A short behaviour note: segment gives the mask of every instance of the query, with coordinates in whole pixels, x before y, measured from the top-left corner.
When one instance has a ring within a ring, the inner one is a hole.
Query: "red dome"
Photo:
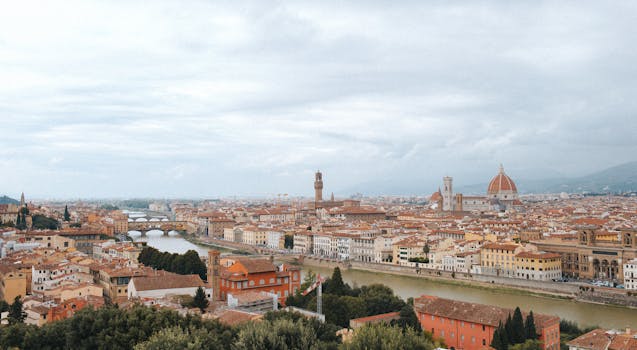
[[[502,165],[500,171],[490,182],[488,187],[487,194],[491,195],[500,193],[501,192],[510,192],[517,193],[517,188],[514,182],[505,174]]]
[[[439,188],[439,190],[433,193],[430,198],[430,202],[436,202],[442,199],[442,195]]]

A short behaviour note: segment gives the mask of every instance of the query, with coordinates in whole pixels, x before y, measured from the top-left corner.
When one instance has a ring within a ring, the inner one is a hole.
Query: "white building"
[[[347,234],[342,234],[335,237],[337,245],[337,256],[339,260],[349,260],[351,253],[352,239],[351,235]]]
[[[266,246],[271,249],[283,249],[284,243],[284,236],[283,232],[270,230],[266,232]]]
[[[313,250],[313,235],[309,232],[296,232],[293,239],[294,240],[293,249],[294,254],[312,254]]]
[[[337,239],[328,234],[322,233],[315,233],[313,239],[313,249],[314,255],[322,257],[336,258],[338,253],[337,246]]]
[[[129,282],[128,287],[128,299],[139,298],[163,298],[170,295],[194,295],[199,287],[205,288],[204,283],[198,275],[188,275],[168,274],[166,275],[133,277]],[[207,291],[206,295],[211,294]]]
[[[637,290],[637,259],[634,259],[624,264],[623,268],[624,274],[624,285],[626,289],[633,290]]]

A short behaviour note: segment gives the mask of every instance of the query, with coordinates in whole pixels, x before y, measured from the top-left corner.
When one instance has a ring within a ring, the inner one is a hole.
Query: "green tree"
[[[68,206],[66,205],[65,204],[64,216],[64,220],[65,222],[69,222],[70,220],[70,214],[68,210]]]
[[[430,248],[427,242],[423,247],[423,253],[426,255],[428,255],[430,251]]]
[[[202,287],[198,287],[194,297],[193,300],[193,306],[198,308],[203,312],[208,307],[209,303],[204,290]]]
[[[414,310],[412,306],[407,304],[399,311],[399,319],[392,321],[391,325],[396,325],[404,329],[410,328],[413,329],[419,333],[422,331],[421,325]]]
[[[516,344],[523,343],[526,338],[526,334],[524,324],[524,320],[520,308],[516,306],[512,319],[512,325],[511,329],[513,334],[509,334],[511,344]]]
[[[371,349],[388,350],[430,350],[436,347],[425,335],[419,334],[414,330],[409,328],[405,330],[396,326],[391,326],[381,323],[363,326],[357,330],[351,342],[344,344],[342,348],[346,350],[367,350]]]
[[[540,341],[535,339],[529,339],[524,342],[519,344],[517,344],[510,347],[509,346],[509,350],[540,350],[542,349],[542,345]]]
[[[508,344],[514,344],[514,338],[513,334],[514,334],[512,317],[511,314],[508,314],[506,321],[504,325],[504,334],[506,338]]]
[[[326,284],[325,293],[337,295],[345,295],[347,292],[346,286],[342,279],[341,271],[339,267],[335,267],[333,271],[332,277],[330,279]]]
[[[169,350],[176,349],[203,350],[208,348],[202,341],[202,339],[198,337],[194,337],[186,331],[178,327],[167,328],[162,329],[155,333],[147,340],[138,344],[134,348],[134,350]]]
[[[397,311],[400,311],[405,304],[403,300],[397,296],[395,296],[392,289],[382,284],[371,284],[360,288],[360,296],[364,301],[367,308],[367,315],[374,315]]]
[[[502,325],[500,324],[495,330],[493,334],[492,340],[490,344],[491,347],[497,350],[501,350],[506,349],[507,344],[506,343],[502,344],[502,338],[501,334],[502,330]]]
[[[8,317],[10,323],[22,323],[26,317],[26,313],[23,310],[23,304],[21,300],[21,296],[17,295],[19,296],[16,296],[13,303],[9,308],[9,313]]]
[[[504,323],[503,325],[501,321],[500,320],[498,328],[499,330],[498,334],[500,339],[500,343],[503,344],[505,350],[511,342],[509,336],[506,325]],[[511,323],[510,318],[509,316],[507,320],[509,324]]]
[[[261,322],[251,322],[244,324],[238,334],[237,340],[233,346],[233,349],[242,350],[259,350],[264,349],[277,350],[300,349],[320,349],[320,343],[313,328],[307,324],[299,320],[295,321],[288,319],[277,319],[273,321],[265,320]]]
[[[534,320],[533,312],[531,311],[530,311],[526,318],[524,326],[525,328],[525,335],[526,339],[536,339],[540,336],[537,332]]]

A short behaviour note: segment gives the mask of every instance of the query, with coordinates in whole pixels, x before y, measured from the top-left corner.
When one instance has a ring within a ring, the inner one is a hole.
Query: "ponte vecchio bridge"
[[[167,236],[170,231],[185,231],[190,232],[191,230],[190,225],[185,221],[132,221],[128,223],[128,231],[137,231],[141,232],[142,236],[145,236],[148,231],[157,230],[163,231],[163,234]]]

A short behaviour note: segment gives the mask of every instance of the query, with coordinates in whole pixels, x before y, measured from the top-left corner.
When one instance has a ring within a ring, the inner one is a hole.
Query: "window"
[[[482,345],[485,346],[486,345],[486,341],[483,337],[482,341]]]
[[[482,331],[485,331],[486,329],[485,325],[482,325]]]
[[[444,337],[444,330],[441,330],[440,334],[441,332],[441,337]]]
[[[431,320],[435,320],[435,316],[433,315],[431,315]]]
[[[264,285],[265,284],[265,280],[264,279],[260,279],[259,283],[260,285]]]

